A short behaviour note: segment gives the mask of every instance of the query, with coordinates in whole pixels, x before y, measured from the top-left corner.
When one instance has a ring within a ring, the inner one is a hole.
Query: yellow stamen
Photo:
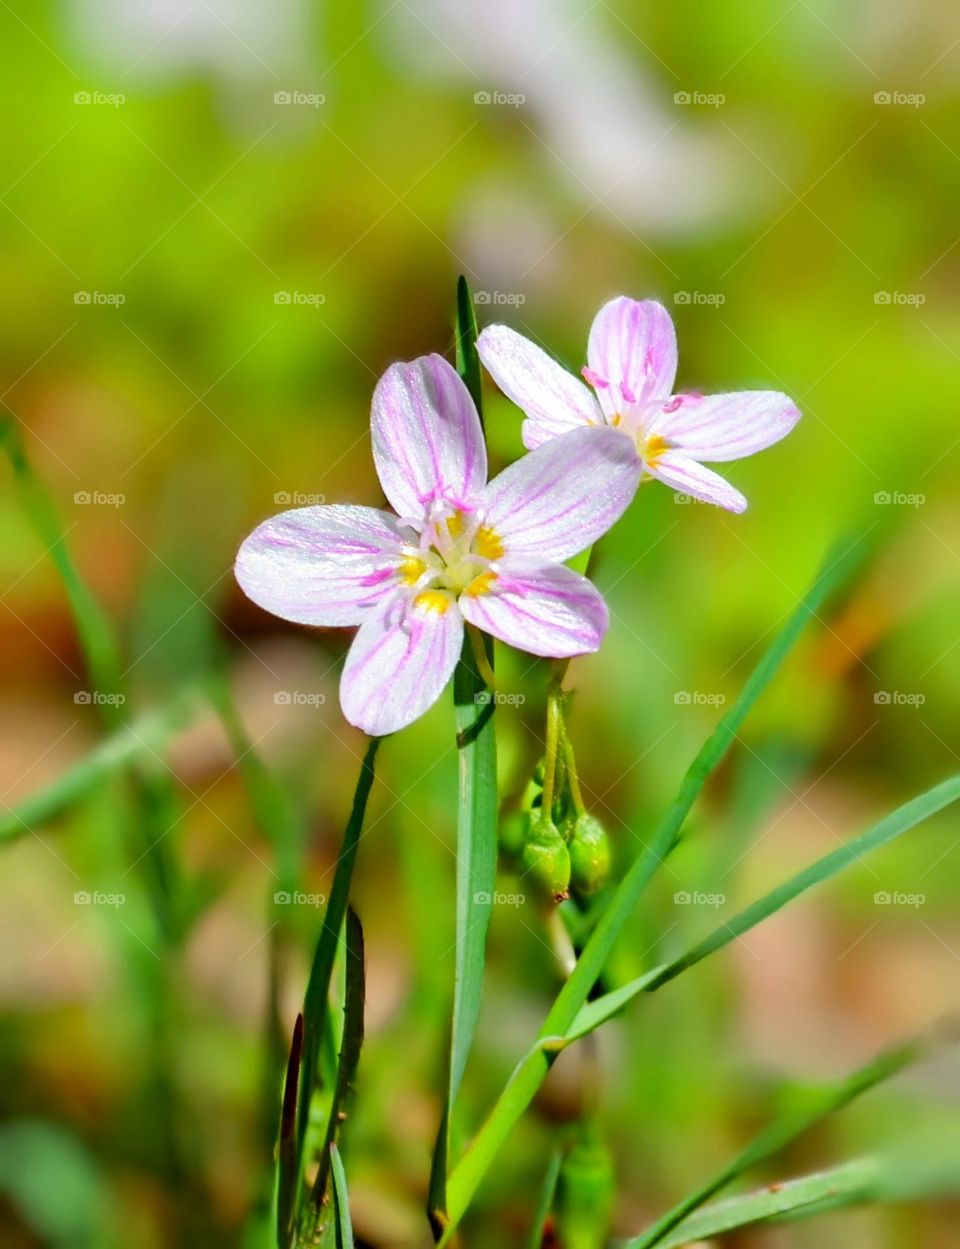
[[[497,574],[491,571],[487,570],[474,577],[464,588],[463,593],[471,597],[478,597],[490,592],[493,584],[497,579]]]
[[[647,466],[655,466],[658,461],[665,452],[669,449],[670,445],[665,438],[657,434],[647,437],[642,452],[643,458]]]
[[[504,544],[499,535],[489,526],[481,525],[477,530],[473,540],[473,549],[475,553],[487,559],[494,560],[501,558],[504,553]]]
[[[426,590],[417,595],[413,605],[426,611],[432,611],[442,615],[447,612],[453,600],[449,594],[441,590]]]
[[[464,517],[462,512],[458,511],[454,511],[447,519],[446,523],[448,531],[451,537],[455,539],[462,535],[464,528]]]
[[[621,422],[622,418],[621,413],[615,413],[610,417],[609,421],[609,425],[615,428],[619,426]]]
[[[408,585],[414,585],[420,577],[426,571],[426,566],[423,560],[415,556],[408,556],[403,559],[399,566],[399,572],[401,579]]]

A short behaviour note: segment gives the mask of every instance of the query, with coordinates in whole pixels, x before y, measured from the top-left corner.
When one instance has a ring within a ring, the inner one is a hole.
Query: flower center
[[[414,604],[425,609],[444,612],[458,595],[465,594],[474,597],[489,593],[499,574],[495,563],[504,553],[504,544],[495,530],[472,519],[458,508],[436,516],[428,521],[421,533],[419,547],[407,547],[399,569],[401,579],[417,591]]]

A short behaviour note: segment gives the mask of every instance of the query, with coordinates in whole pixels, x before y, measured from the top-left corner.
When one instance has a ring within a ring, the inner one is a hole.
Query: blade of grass
[[[551,1158],[544,1180],[527,1244],[527,1249],[542,1249],[544,1237],[544,1225],[551,1211],[562,1164],[562,1154],[558,1150]]]
[[[320,1155],[320,1162],[311,1197],[314,1213],[314,1225],[318,1222],[326,1190],[332,1156],[338,1131],[346,1114],[345,1105],[354,1084],[364,1037],[365,976],[364,943],[362,926],[353,908],[348,908],[346,924],[346,971],[342,1037],[336,1081],[328,1117],[325,1139]]]
[[[337,1241],[338,1249],[354,1249],[354,1240],[351,1221],[346,1177],[341,1157],[335,1143],[331,1148],[331,1166],[333,1178],[334,1196],[338,1235]]]
[[[318,1059],[329,1011],[329,990],[335,960],[347,909],[350,885],[367,804],[374,778],[374,762],[380,739],[372,738],[369,742],[363,761],[331,889],[316,946],[304,998],[304,1028],[303,1073],[297,1123],[297,1172],[301,1173],[313,1091],[316,1084]]]
[[[807,623],[851,577],[863,559],[860,540],[841,545],[840,553],[831,555],[812,586],[757,664],[739,696],[701,749],[688,770],[677,795],[650,842],[637,857],[605,907],[572,972],[560,992],[540,1032],[540,1039],[562,1036],[569,1029],[600,976],[615,943],[655,870],[678,844],[681,827],[711,772],[725,755],[750,710],[776,674]],[[550,1067],[539,1043],[517,1066],[499,1102],[452,1173],[448,1182],[447,1236],[461,1218],[489,1164],[512,1127],[529,1104]]]
[[[19,501],[37,536],[54,563],[66,592],[76,626],[93,690],[109,697],[98,701],[98,708],[107,724],[114,727],[121,722],[124,699],[123,665],[119,643],[109,619],[79,573],[66,545],[66,536],[49,493],[29,464],[18,425],[10,416],[0,418],[0,443],[12,464]]]
[[[820,1207],[825,1199],[841,1204],[853,1204],[868,1198],[878,1168],[875,1159],[860,1159],[828,1170],[770,1186],[718,1202],[684,1218],[660,1240],[660,1249],[677,1249],[751,1224],[784,1216],[801,1217],[812,1207]],[[618,1243],[618,1249],[625,1249],[636,1241]]]
[[[450,1119],[464,1071],[480,1008],[486,947],[496,872],[497,774],[493,714],[495,703],[482,676],[469,639],[465,639],[462,654],[454,676],[454,696],[459,762],[459,799],[457,825],[456,938],[454,999],[447,1090],[433,1156],[427,1207],[435,1234],[439,1237],[446,1222],[446,1177]],[[462,275],[458,282],[456,348],[458,372],[468,388],[482,420],[479,356],[476,351],[477,329],[468,285]],[[488,637],[483,640],[488,665],[492,668],[493,648]]]
[[[290,1047],[282,1098],[277,1157],[277,1207],[276,1240],[279,1249],[287,1249],[292,1237],[298,1182],[296,1135],[297,1106],[301,1072],[304,1015],[298,1013]]]
[[[775,1154],[828,1115],[843,1107],[863,1093],[895,1075],[917,1059],[925,1050],[917,1041],[882,1054],[831,1089],[815,1094],[807,1105],[787,1112],[764,1130],[733,1160],[704,1185],[684,1199],[641,1235],[627,1242],[628,1249],[651,1249],[690,1214],[716,1193],[750,1169]]]

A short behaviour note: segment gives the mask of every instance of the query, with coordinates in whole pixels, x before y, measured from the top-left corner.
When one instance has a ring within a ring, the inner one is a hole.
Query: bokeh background
[[[0,390],[63,520],[64,540],[123,640],[130,722],[141,727],[211,671],[230,686],[243,722],[230,732],[201,698],[144,746],[139,797],[113,772],[50,820],[29,818],[3,852],[3,1041],[9,1121],[0,1138],[0,1183],[11,1246],[249,1245],[269,1159],[271,1001],[288,1036],[364,743],[337,709],[337,673],[349,637],[286,627],[242,599],[229,572],[236,545],[258,520],[297,501],[380,502],[366,434],[371,388],[389,362],[451,347],[456,275],[468,275],[480,324],[506,320],[578,370],[593,312],[614,293],[662,299],[676,315],[685,388],[783,388],[805,413],[788,441],[728,472],[752,503],[740,518],[645,487],[594,563],[614,619],[603,653],[572,666],[573,726],[589,801],[614,837],[618,870],[638,851],[702,740],[835,541],[873,551],[853,593],[808,633],[689,822],[690,838],[653,885],[617,956],[624,975],[669,956],[780,879],[958,766],[958,188],[960,15],[947,1],[672,3],[416,0],[336,5],[314,0],[11,0],[0,4],[4,158],[0,199]],[[479,1195],[466,1243],[522,1243],[543,1172],[591,1092],[617,1177],[616,1233],[633,1233],[725,1161],[774,1110],[782,1080],[839,1077],[885,1044],[930,1025],[955,1003],[960,947],[960,828],[947,813],[780,915],[603,1030],[596,1051],[565,1055]],[[448,702],[384,746],[354,890],[368,939],[368,1038],[347,1139],[356,1230],[365,1245],[425,1245],[423,1211],[452,978],[455,762]],[[59,577],[3,467],[1,802],[14,809],[91,756],[106,732]],[[457,1130],[469,1136],[536,1029],[558,984],[541,914],[533,900],[495,909],[487,993]],[[939,1063],[870,1096],[754,1177],[778,1179],[902,1138],[932,1144],[960,1099],[957,1064]],[[774,1249],[954,1245],[958,1210],[944,1199],[741,1233],[736,1245]],[[505,684],[527,700],[498,715],[503,793],[519,795],[541,750],[544,670],[504,655]],[[494,462],[519,454],[519,414],[490,387],[486,411]],[[252,758],[277,778],[285,849],[250,796]],[[274,904],[285,853],[305,900]],[[723,898],[683,907],[679,890]]]

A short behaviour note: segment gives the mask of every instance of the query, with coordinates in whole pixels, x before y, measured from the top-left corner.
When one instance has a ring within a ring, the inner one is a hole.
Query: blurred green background
[[[596,577],[613,610],[603,653],[573,664],[574,730],[589,802],[612,832],[620,868],[637,852],[715,720],[840,533],[877,550],[851,599],[807,635],[692,818],[690,840],[660,874],[617,957],[627,975],[681,950],[725,915],[957,766],[960,307],[958,226],[960,13],[945,0],[835,6],[825,3],[654,4],[422,0],[336,5],[310,0],[14,0],[3,4],[0,389],[63,519],[67,545],[122,636],[134,722],[213,667],[227,676],[255,753],[276,773],[302,846],[301,891],[326,891],[364,741],[341,720],[335,692],[346,633],[310,633],[270,618],[240,596],[229,571],[237,544],[260,519],[296,502],[381,502],[366,433],[371,389],[389,362],[451,347],[456,275],[469,276],[481,324],[505,320],[579,370],[593,313],[612,294],[660,298],[676,316],[684,389],[780,388],[796,398],[805,418],[785,443],[728,471],[751,505],[739,518],[648,486],[596,555]],[[202,708],[150,757],[143,828],[116,778],[4,849],[3,1041],[9,1121],[0,1138],[0,1181],[11,1246],[239,1245],[270,1154],[262,1067],[272,991],[288,1036],[321,910],[272,902],[282,872],[221,721]],[[773,1110],[780,1080],[839,1076],[890,1041],[930,1024],[955,1002],[960,943],[958,826],[948,813],[781,915],[601,1032],[597,1049],[565,1055],[480,1192],[465,1243],[522,1244],[542,1175],[599,1070],[599,1116],[617,1176],[616,1232],[633,1233],[732,1155]],[[368,1038],[347,1139],[356,1230],[365,1245],[419,1247],[452,978],[455,758],[448,701],[384,746],[354,889],[368,938]],[[17,501],[5,466],[2,497],[2,804],[13,808],[93,751],[103,732],[61,582]],[[454,1147],[474,1131],[558,989],[542,916],[533,901],[495,910],[486,998]],[[762,1180],[833,1162],[901,1134],[927,1142],[960,1100],[960,1071],[948,1064],[879,1092],[792,1149]],[[957,1207],[930,1202],[754,1231],[724,1243],[767,1249],[955,1245]],[[504,655],[505,685],[527,699],[498,715],[502,789],[519,795],[541,750],[544,670]],[[489,388],[491,459],[500,466],[520,453],[518,412]],[[682,890],[723,895],[719,906],[677,905]],[[876,904],[879,891],[922,896],[914,905]],[[76,893],[123,896],[116,904],[76,904]]]

